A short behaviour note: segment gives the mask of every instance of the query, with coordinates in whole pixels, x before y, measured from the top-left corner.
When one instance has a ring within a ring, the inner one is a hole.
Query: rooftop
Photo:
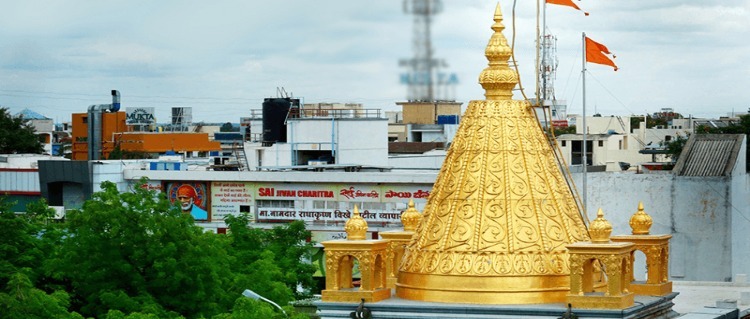
[[[744,140],[744,134],[693,134],[689,139],[684,148],[673,170],[674,173],[679,176],[729,176],[734,168],[736,162]]]

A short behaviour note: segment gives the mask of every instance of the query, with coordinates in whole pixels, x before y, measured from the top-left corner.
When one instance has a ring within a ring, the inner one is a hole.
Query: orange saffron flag
[[[546,3],[559,5],[568,6],[576,9],[583,12],[587,17],[589,15],[589,13],[582,10],[572,1],[574,0],[546,0]]]
[[[614,67],[615,72],[619,69],[612,60],[606,55],[612,55],[612,59],[616,57],[610,52],[606,46],[597,42],[593,40],[588,37],[585,37],[586,57],[586,62],[608,65]]]

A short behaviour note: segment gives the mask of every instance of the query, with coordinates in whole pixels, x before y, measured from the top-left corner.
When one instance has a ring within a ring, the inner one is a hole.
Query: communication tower
[[[546,30],[540,37],[540,44],[539,79],[539,98],[542,102],[542,106],[549,107],[553,121],[566,119],[566,106],[564,100],[558,100],[555,95],[554,84],[554,80],[556,79],[558,63],[557,56],[557,38]]]
[[[401,75],[401,83],[407,85],[408,89],[407,100],[412,101],[455,100],[455,87],[458,82],[457,75],[440,71],[448,66],[445,60],[435,58],[431,37],[431,27],[434,16],[443,10],[443,6],[441,0],[403,0],[403,12],[414,15],[413,26],[413,40],[412,45],[414,54],[412,58],[400,60],[400,66],[407,68],[408,72]]]

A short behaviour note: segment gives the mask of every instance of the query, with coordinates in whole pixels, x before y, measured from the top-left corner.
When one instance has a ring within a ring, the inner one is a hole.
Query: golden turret
[[[643,203],[639,202],[638,206],[638,210],[631,218],[629,223],[632,229],[632,235],[648,235],[653,222],[651,217],[644,211]]]
[[[612,230],[612,226],[610,222],[604,218],[603,210],[600,207],[597,213],[597,218],[591,222],[589,227],[589,231],[591,238],[591,243],[606,243],[610,242],[610,238]]]
[[[563,302],[569,290],[569,256],[565,245],[588,240],[588,234],[571,191],[558,166],[549,142],[540,127],[529,102],[512,100],[512,90],[518,81],[518,76],[509,66],[510,48],[503,34],[502,14],[498,5],[494,15],[493,34],[485,52],[489,65],[480,75],[479,80],[486,93],[486,100],[470,102],[424,209],[422,219],[406,249],[399,271],[396,287],[399,298],[425,301],[508,304]]]
[[[349,220],[345,224],[344,228],[347,234],[347,240],[363,240],[366,238],[366,234],[368,227],[367,222],[361,216],[358,209],[357,205],[355,205],[353,214]]]
[[[421,214],[419,212],[415,207],[414,201],[410,199],[407,210],[403,212],[401,216],[401,220],[403,225],[403,229],[406,231],[414,231],[416,228],[421,218]]]

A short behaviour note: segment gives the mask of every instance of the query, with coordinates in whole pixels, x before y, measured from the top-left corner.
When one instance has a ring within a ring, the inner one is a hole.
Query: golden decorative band
[[[450,252],[421,251],[417,253],[407,251],[404,256],[400,268],[400,272],[422,273],[429,273],[445,275],[473,275],[483,277],[529,275],[569,275],[569,264],[567,252],[552,252],[544,253],[538,252],[506,254],[500,253],[492,253]]]

